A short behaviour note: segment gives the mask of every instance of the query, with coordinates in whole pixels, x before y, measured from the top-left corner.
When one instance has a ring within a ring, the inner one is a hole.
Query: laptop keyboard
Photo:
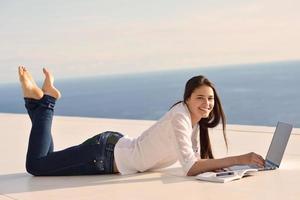
[[[273,170],[277,168],[276,166],[266,165],[265,167],[261,168],[257,167],[257,165],[234,165],[236,166],[232,166],[227,169],[234,171],[235,170],[253,169],[257,169],[258,171]]]
[[[274,170],[278,167],[269,165],[267,166],[266,166],[263,168],[258,168],[259,171],[272,170]]]

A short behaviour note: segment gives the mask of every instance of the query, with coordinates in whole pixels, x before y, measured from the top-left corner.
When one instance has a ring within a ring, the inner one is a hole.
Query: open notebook
[[[247,176],[252,175],[259,170],[255,169],[243,169],[241,170],[230,171],[218,172],[207,172],[199,174],[195,177],[196,179],[205,181],[214,182],[224,183],[235,180],[240,179],[245,176]]]

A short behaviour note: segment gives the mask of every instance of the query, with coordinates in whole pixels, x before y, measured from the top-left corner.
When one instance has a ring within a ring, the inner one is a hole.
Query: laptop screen
[[[292,129],[293,128],[291,124],[284,123],[282,122],[278,122],[275,132],[273,136],[272,141],[267,154],[266,159],[266,160],[270,161],[275,164],[276,164],[278,168],[280,164],[286,147],[291,133]]]

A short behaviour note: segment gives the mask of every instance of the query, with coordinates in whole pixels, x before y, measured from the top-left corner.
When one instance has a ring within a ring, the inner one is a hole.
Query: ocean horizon
[[[300,96],[298,88],[300,81],[298,77],[300,74],[300,61],[291,61],[287,62],[282,62],[264,63],[241,65],[235,65],[223,67],[188,69],[154,72],[136,74],[116,75],[58,80],[55,83],[62,93],[62,98],[56,103],[55,115],[105,118],[124,119],[157,120],[164,115],[174,103],[182,99],[185,84],[187,80],[193,76],[200,75],[204,75],[214,83],[220,96],[226,115],[228,124],[275,126],[278,120],[291,123],[296,127],[300,128],[300,108],[298,104],[300,101]],[[1,94],[5,94],[0,99],[0,112],[5,113],[26,113],[20,87],[16,82],[15,84],[0,84],[0,90]]]

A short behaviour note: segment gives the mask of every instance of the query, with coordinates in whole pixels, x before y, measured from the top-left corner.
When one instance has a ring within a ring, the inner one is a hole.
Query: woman
[[[44,68],[45,80],[42,88],[38,87],[30,74],[25,67],[19,66],[19,77],[24,95],[25,105],[32,123],[32,127],[29,140],[26,163],[26,170],[31,174],[37,176],[70,175],[105,174],[112,174],[117,173],[126,174],[130,174],[152,170],[169,166],[179,160],[184,172],[188,176],[192,176],[207,171],[218,170],[238,164],[254,164],[262,168],[265,162],[261,156],[253,153],[219,159],[214,159],[211,148],[208,129],[217,126],[222,120],[224,138],[227,146],[225,131],[225,118],[219,97],[212,83],[206,78],[202,76],[197,76],[190,79],[186,85],[183,101],[176,103],[162,118],[136,138],[131,138],[124,136],[120,133],[109,131],[99,134],[87,140],[81,144],[59,151],[54,152],[51,131],[51,127],[55,103],[61,96],[60,92],[53,86],[54,80],[52,74],[48,70]]]

